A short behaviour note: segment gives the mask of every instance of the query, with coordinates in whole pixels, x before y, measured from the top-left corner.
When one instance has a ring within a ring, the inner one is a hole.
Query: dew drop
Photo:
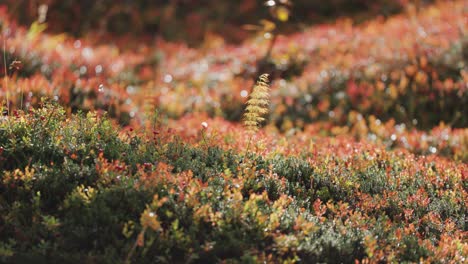
[[[102,65],[97,65],[95,68],[95,73],[98,74],[102,73],[103,69]]]
[[[322,70],[320,73],[320,75],[323,79],[324,78],[328,77],[328,72],[326,70]]]
[[[248,92],[246,90],[242,90],[240,93],[241,97],[245,98],[246,97],[248,96]]]
[[[163,79],[165,83],[169,83],[172,82],[173,78],[172,75],[168,74],[166,74]]]
[[[446,141],[449,140],[449,136],[447,132],[445,130],[442,134],[442,139]]]
[[[80,48],[81,46],[81,41],[80,40],[76,40],[73,45],[76,49]]]
[[[92,49],[87,47],[88,48],[84,48],[82,51],[82,56],[86,59],[91,59],[93,56],[93,51]]]
[[[336,99],[341,100],[345,98],[346,97],[346,93],[342,91],[337,93],[336,92],[335,97]]]
[[[135,87],[131,85],[128,85],[126,89],[127,93],[131,94],[135,93]]]
[[[82,75],[86,74],[87,70],[86,66],[81,66],[79,70],[80,74]]]
[[[104,92],[104,85],[102,84],[100,84],[98,90],[100,93]]]

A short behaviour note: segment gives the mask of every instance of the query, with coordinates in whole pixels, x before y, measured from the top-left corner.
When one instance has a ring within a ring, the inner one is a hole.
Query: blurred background
[[[428,131],[438,127],[465,128],[468,123],[468,45],[466,11],[466,0],[248,0],[230,1],[180,0],[0,0],[0,37],[4,59],[0,63],[0,77],[7,73],[10,84],[0,94],[7,99],[10,109],[24,109],[38,105],[42,96],[55,98],[71,112],[98,110],[106,111],[122,125],[143,122],[147,112],[156,112],[175,120],[189,114],[200,113],[234,122],[241,122],[244,105],[253,83],[260,74],[269,73],[271,78],[271,99],[268,123],[282,132],[305,130],[308,125],[321,125],[324,134],[344,134],[354,131],[355,138],[380,137],[394,145],[393,134],[385,125],[399,131],[414,128]]]
[[[39,5],[47,6],[48,32],[67,32],[77,37],[91,31],[102,35],[109,34],[123,35],[128,34],[139,36],[146,35],[162,37],[166,40],[187,42],[191,45],[198,45],[205,39],[208,32],[220,35],[229,42],[239,42],[248,37],[250,32],[242,26],[248,24],[255,24],[262,19],[271,19],[274,14],[268,4],[284,5],[288,7],[288,11],[293,15],[288,18],[288,22],[278,28],[283,33],[298,31],[304,27],[315,23],[332,21],[345,16],[352,16],[353,20],[358,23],[376,16],[385,17],[403,11],[410,2],[418,8],[422,5],[432,2],[431,0],[412,1],[408,0],[307,0],[281,1],[248,0],[230,1],[197,0],[1,0],[9,6],[9,13],[15,16],[18,22],[24,25],[29,25],[38,18]]]

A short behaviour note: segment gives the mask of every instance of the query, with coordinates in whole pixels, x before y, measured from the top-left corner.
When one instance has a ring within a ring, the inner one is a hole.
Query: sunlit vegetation
[[[125,1],[116,1],[113,9],[78,1],[69,6],[63,1],[50,1],[49,6],[23,6],[27,1],[8,1],[0,6],[0,100],[0,262],[13,263],[385,263],[389,262],[464,263],[468,254],[466,223],[468,160],[468,107],[467,25],[465,1],[360,1],[361,13],[344,1],[240,1],[241,10],[234,12],[233,1],[220,1],[218,8],[187,5],[185,9],[170,1],[142,1],[127,9]],[[127,36],[124,21],[133,21],[136,30]],[[155,40],[147,37],[156,27],[161,36]],[[68,9],[70,17],[53,15]],[[86,23],[72,24],[75,17],[83,18]],[[177,14],[184,19],[171,18],[168,14]],[[159,12],[151,5],[161,3]],[[192,26],[193,36],[185,31]],[[316,13],[307,15],[312,6]]]

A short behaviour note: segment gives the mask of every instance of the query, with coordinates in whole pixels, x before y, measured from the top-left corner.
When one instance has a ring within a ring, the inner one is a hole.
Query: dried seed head
[[[268,115],[269,105],[269,92],[270,88],[268,82],[269,84],[269,74],[262,74],[259,78],[254,87],[252,91],[246,104],[245,112],[243,118],[245,127],[250,131],[257,131],[261,123],[266,119],[262,116]]]

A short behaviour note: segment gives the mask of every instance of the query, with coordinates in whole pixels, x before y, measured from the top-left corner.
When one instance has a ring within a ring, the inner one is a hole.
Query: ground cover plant
[[[468,255],[467,229],[468,185],[468,106],[467,28],[466,1],[359,1],[365,12],[358,12],[346,1],[331,1],[322,5],[317,1],[241,1],[245,12],[226,14],[233,3],[227,1],[216,10],[198,6],[190,0],[182,7],[175,1],[161,1],[163,11],[205,20],[196,30],[204,39],[182,33],[194,20],[179,20],[159,14],[149,1],[141,1],[129,9],[126,1],[116,1],[114,9],[101,9],[105,1],[49,1],[46,6],[23,5],[27,2],[8,1],[0,6],[1,89],[0,146],[0,263],[408,263],[465,263]],[[88,18],[84,24],[70,24],[71,17],[57,17],[61,10],[73,10],[74,16],[103,15],[108,26],[96,28],[96,18]],[[117,33],[126,28],[119,20],[128,20],[127,14],[140,23],[131,38]],[[223,17],[232,28],[223,33],[242,32],[242,42],[235,44],[220,32]],[[166,38],[147,37],[156,25]],[[320,17],[334,14],[327,24]],[[39,8],[39,18],[30,11]],[[185,44],[172,40],[187,38]],[[300,31],[296,25],[305,20]],[[311,5],[315,12],[306,12]]]

